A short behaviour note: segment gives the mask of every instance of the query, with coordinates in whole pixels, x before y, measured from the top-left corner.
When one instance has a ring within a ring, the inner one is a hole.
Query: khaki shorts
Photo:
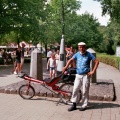
[[[24,58],[21,58],[21,67],[24,63]]]

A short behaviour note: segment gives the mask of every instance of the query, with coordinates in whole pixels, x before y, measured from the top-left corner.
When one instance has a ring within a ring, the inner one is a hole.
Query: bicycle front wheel
[[[20,96],[24,99],[30,99],[34,97],[35,93],[35,91],[33,87],[31,86],[28,87],[28,85],[23,85],[19,88],[18,92]]]
[[[73,88],[73,84],[71,83],[66,83],[62,85],[61,84],[60,90],[63,91],[67,92],[69,94],[67,95],[63,94],[59,94],[61,99],[63,103],[71,105],[69,104],[73,104],[72,103],[70,100],[72,96]],[[81,91],[79,91],[77,97],[76,105],[77,104],[80,102],[81,96]]]

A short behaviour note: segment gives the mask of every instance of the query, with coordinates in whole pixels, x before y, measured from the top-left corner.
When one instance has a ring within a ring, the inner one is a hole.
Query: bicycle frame
[[[18,90],[19,95],[24,99],[30,99],[34,97],[35,95],[35,90],[33,86],[32,87],[31,82],[40,84],[41,85],[49,90],[55,94],[59,96],[56,96],[60,98],[57,104],[57,105],[61,102],[63,102],[65,104],[71,104],[70,97],[71,99],[73,88],[73,82],[69,81],[71,82],[61,82],[62,76],[62,75],[64,76],[63,72],[62,74],[61,74],[53,79],[49,82],[47,81],[46,83],[45,80],[49,80],[51,79],[46,79],[42,80],[36,79],[31,77],[26,74],[18,76],[19,77],[23,78],[25,80],[29,81],[28,84],[25,84],[21,85],[19,89]],[[78,104],[82,96],[81,91],[79,91],[78,94],[77,101],[76,103]],[[58,83],[63,83],[61,84]]]
[[[40,80],[33,78],[29,76],[25,76],[23,77],[24,79],[29,81],[28,86],[28,90],[30,85],[31,82],[35,82],[40,84],[44,87],[48,89],[52,92],[56,94],[59,93],[67,96],[70,94],[66,91],[60,90],[59,91],[59,86],[56,85],[56,84],[61,78],[62,74],[60,74],[60,75],[52,79],[51,82],[47,83],[48,82],[44,82],[44,80]],[[48,88],[48,86],[52,88],[52,90]],[[57,93],[55,93],[56,91]]]

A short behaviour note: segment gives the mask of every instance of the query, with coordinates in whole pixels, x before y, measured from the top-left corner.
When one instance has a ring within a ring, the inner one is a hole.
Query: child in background
[[[55,55],[56,54],[52,53],[50,58],[49,59],[47,63],[47,70],[50,69],[50,79],[54,78],[55,77],[55,73],[56,69],[55,71],[56,67],[56,62]]]

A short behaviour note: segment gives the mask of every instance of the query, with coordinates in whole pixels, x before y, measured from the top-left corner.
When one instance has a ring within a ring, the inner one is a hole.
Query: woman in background
[[[21,70],[21,47],[19,45],[18,48],[16,51],[16,61],[15,59],[16,63],[16,67],[14,73],[15,74],[19,74]]]

